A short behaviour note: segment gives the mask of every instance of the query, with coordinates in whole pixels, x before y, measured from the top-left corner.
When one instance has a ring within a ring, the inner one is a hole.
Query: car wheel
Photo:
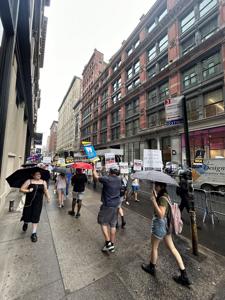
[[[214,189],[214,187],[212,185],[208,184],[204,184],[201,186],[201,190],[202,189],[206,191],[213,191]]]

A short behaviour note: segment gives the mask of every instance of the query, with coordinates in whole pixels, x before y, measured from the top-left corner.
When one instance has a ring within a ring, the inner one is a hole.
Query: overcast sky
[[[155,0],[52,0],[50,7],[45,9],[45,14],[48,18],[47,38],[46,43],[44,63],[44,67],[41,71],[40,85],[41,91],[41,106],[38,113],[38,122],[37,131],[44,133],[43,145],[45,145],[49,134],[52,121],[58,119],[58,109],[65,95],[74,75],[81,76],[84,66],[90,58],[95,48],[104,54],[106,63],[120,47],[123,40],[127,38],[139,22],[140,17],[148,11],[155,2]]]

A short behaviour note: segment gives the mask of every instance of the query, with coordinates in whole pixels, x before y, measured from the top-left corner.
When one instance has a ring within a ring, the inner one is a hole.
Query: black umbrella
[[[32,167],[38,166],[37,165],[37,163],[26,163],[22,165],[23,168]]]
[[[41,174],[41,179],[46,180],[47,180],[50,178],[50,174],[48,170],[45,170],[41,168],[37,167],[32,167],[28,168],[20,169],[17,170],[12,174],[8,177],[6,179],[10,187],[20,188],[26,180],[31,179],[32,179],[32,175],[36,172],[40,172]]]

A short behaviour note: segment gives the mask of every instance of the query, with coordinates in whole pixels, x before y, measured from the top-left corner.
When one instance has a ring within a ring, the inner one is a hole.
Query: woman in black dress
[[[25,221],[22,228],[24,232],[26,231],[28,227],[28,223],[32,222],[32,232],[31,239],[32,243],[37,241],[37,226],[39,222],[43,203],[43,197],[44,193],[45,195],[49,204],[50,200],[50,197],[48,192],[47,185],[46,181],[42,180],[41,178],[41,174],[40,172],[36,172],[32,175],[33,179],[30,179],[25,182],[22,186],[20,190],[21,192],[26,193],[26,199],[24,207],[22,216],[21,221]]]

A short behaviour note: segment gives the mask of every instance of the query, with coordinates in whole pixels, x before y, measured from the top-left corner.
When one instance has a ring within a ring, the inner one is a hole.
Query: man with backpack
[[[171,253],[174,257],[178,265],[180,271],[180,275],[172,277],[178,283],[185,286],[189,286],[191,284],[187,275],[185,267],[181,256],[175,246],[172,238],[171,231],[175,231],[177,234],[182,229],[179,226],[179,221],[181,220],[179,217],[179,211],[177,205],[173,205],[170,200],[168,193],[166,189],[166,183],[156,182],[152,192],[151,199],[153,205],[154,211],[154,215],[152,220],[151,237],[151,249],[150,260],[149,264],[142,264],[142,269],[153,276],[155,276],[156,272],[156,266],[158,255],[158,247],[162,239]]]

